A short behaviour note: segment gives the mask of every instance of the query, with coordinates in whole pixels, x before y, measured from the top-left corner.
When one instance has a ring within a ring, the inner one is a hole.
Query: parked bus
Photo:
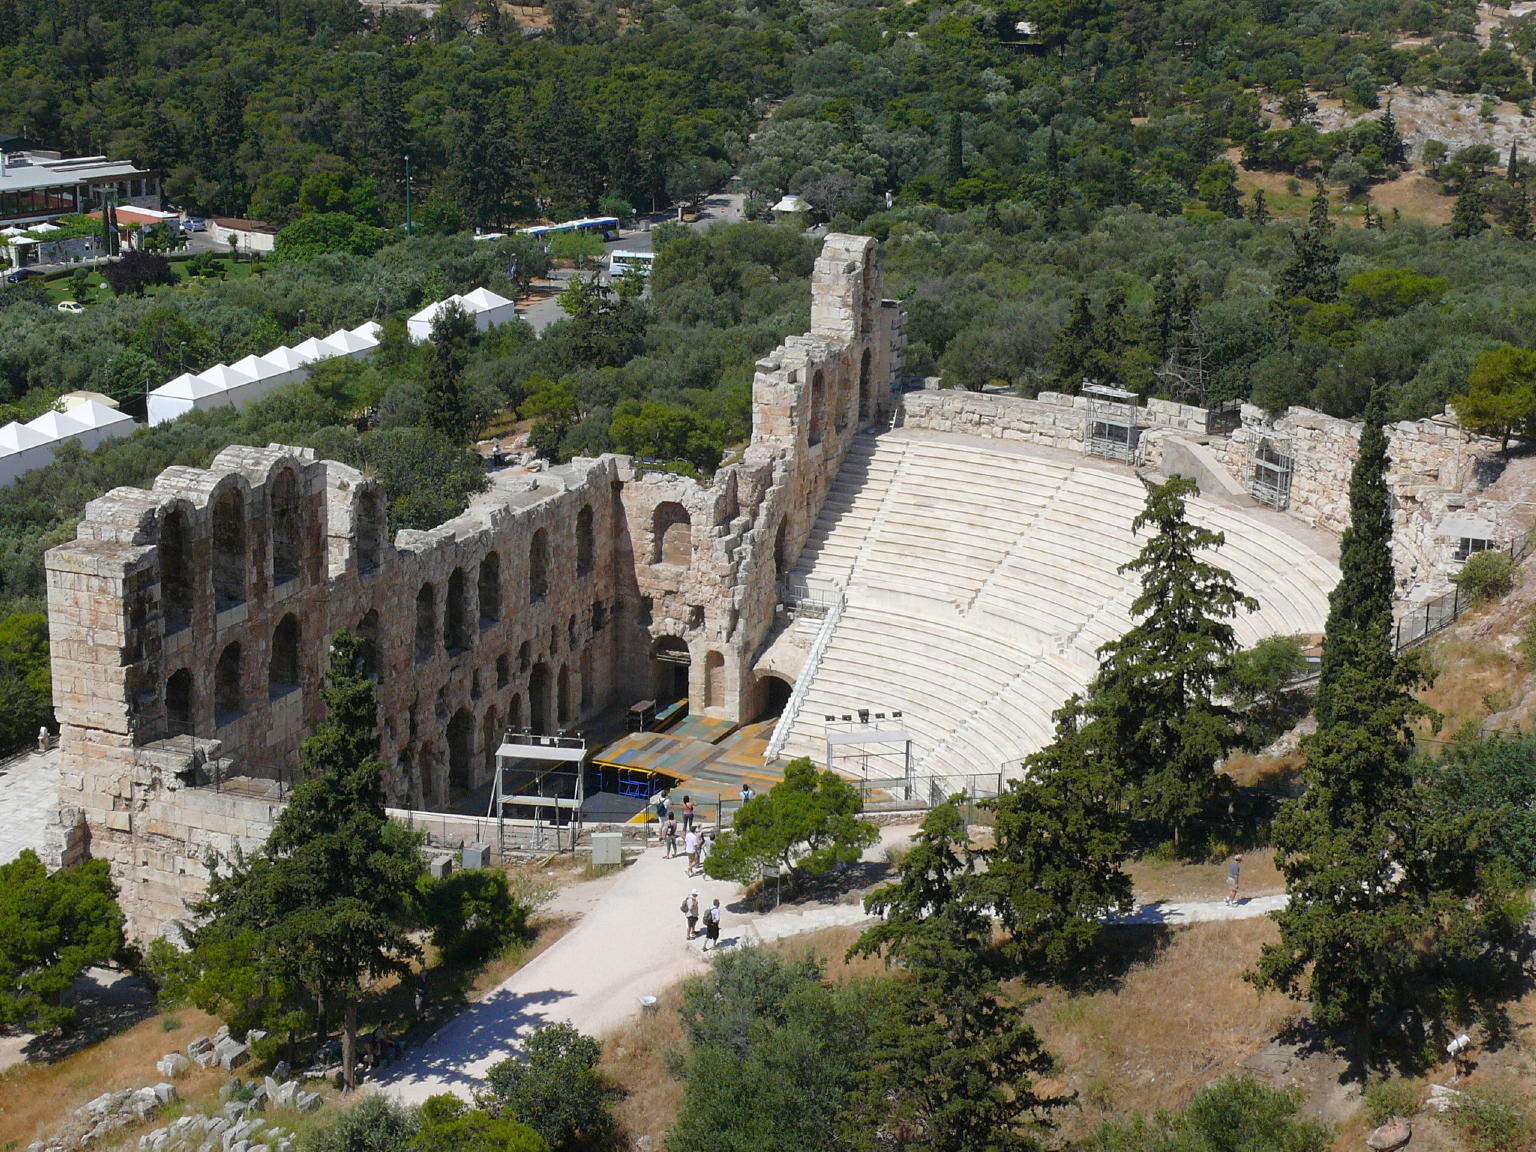
[[[610,280],[614,280],[628,272],[634,272],[647,279],[651,272],[655,257],[654,253],[620,250],[613,250],[609,255],[609,270]]]
[[[540,225],[521,228],[520,232],[531,236],[545,238],[559,232],[589,232],[607,240],[618,239],[619,219],[608,215],[607,217],[584,218],[551,225]]]

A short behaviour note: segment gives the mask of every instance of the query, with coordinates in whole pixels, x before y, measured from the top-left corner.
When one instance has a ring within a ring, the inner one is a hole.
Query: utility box
[[[466,870],[487,868],[490,862],[490,846],[483,843],[466,844],[463,848],[461,866]]]
[[[452,856],[434,856],[429,865],[430,876],[435,879],[442,879],[451,874],[453,866]]]
[[[594,832],[591,837],[591,864],[595,866],[600,865],[622,865],[622,832]]]

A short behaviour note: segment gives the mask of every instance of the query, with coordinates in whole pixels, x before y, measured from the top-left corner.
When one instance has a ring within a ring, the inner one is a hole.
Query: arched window
[[[269,695],[275,699],[300,687],[300,629],[296,617],[290,613],[280,621],[273,633],[269,670]]]
[[[225,488],[214,503],[212,519],[213,579],[216,609],[220,611],[244,602],[246,598],[247,576],[246,520],[244,494],[237,488]]]
[[[522,698],[520,694],[514,693],[509,701],[507,715],[507,725],[512,728],[519,728],[523,725]]]
[[[359,652],[361,667],[364,674],[378,680],[381,674],[381,667],[379,647],[379,613],[375,610],[370,610],[359,623],[356,630],[359,643]]]
[[[383,538],[385,531],[385,519],[382,498],[376,489],[365,487],[358,496],[355,511],[356,557],[359,572],[366,573],[376,570],[381,560]]]
[[[455,568],[449,578],[444,606],[445,624],[444,644],[449,654],[462,652],[470,648],[470,640],[466,624],[465,601],[465,578],[462,568]]]
[[[725,700],[725,664],[723,655],[716,651],[711,651],[706,654],[705,667],[705,708],[723,708]]]
[[[173,633],[190,625],[192,611],[193,587],[190,571],[190,532],[184,512],[178,509],[167,514],[161,527],[158,551],[160,567],[161,599],[166,634]]]
[[[548,579],[549,557],[548,536],[546,530],[541,528],[535,532],[530,545],[529,562],[529,589],[530,601],[535,602],[544,598],[548,592]]]
[[[295,473],[290,469],[284,469],[272,482],[270,493],[273,580],[274,586],[295,579],[300,575],[302,558],[303,516],[302,502]]]
[[[460,708],[453,716],[449,723],[447,733],[449,757],[449,794],[453,796],[469,790],[474,784],[473,758],[474,726],[473,716],[466,709]]]
[[[652,563],[660,563],[688,566],[692,558],[691,517],[684,506],[676,502],[668,501],[657,505],[653,513]]]
[[[505,688],[511,683],[510,654],[504,653],[497,657],[496,664],[497,688]]]
[[[548,732],[551,726],[550,719],[550,689],[548,668],[542,663],[535,664],[530,675],[528,692],[529,708],[527,723],[534,733],[542,734]]]
[[[780,522],[776,533],[774,549],[774,559],[776,573],[781,579],[787,570],[787,520]]]
[[[570,678],[568,668],[562,667],[558,673],[557,684],[557,722],[561,727],[574,722],[571,707]]]
[[[839,373],[840,382],[834,387],[830,405],[835,431],[839,434],[843,433],[847,428],[852,408],[857,404],[857,397],[853,392],[843,374]]]
[[[431,583],[424,583],[416,597],[415,650],[418,661],[428,659],[434,654],[436,640],[436,624],[435,591]]]
[[[593,512],[590,505],[584,505],[579,512],[576,523],[576,568],[578,576],[584,576],[590,573],[593,565],[594,544]]]
[[[499,555],[494,551],[484,557],[479,567],[478,582],[478,599],[480,624],[482,628],[487,627],[500,620],[501,612],[501,588]]]
[[[238,717],[243,712],[242,665],[242,650],[239,642],[228,644],[221,654],[216,665],[214,686],[215,694],[215,713],[216,723],[223,725]]]
[[[165,691],[165,704],[168,735],[194,735],[194,706],[192,673],[187,668],[181,668],[167,680]]]
[[[824,372],[817,370],[812,379],[808,442],[811,446],[822,442],[826,405]]]
[[[872,351],[866,347],[861,357],[859,383],[860,423],[864,423],[874,418],[876,407],[871,370]]]

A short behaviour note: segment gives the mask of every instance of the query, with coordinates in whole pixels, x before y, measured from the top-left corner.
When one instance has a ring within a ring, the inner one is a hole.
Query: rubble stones
[[[191,1062],[188,1057],[178,1052],[172,1052],[164,1055],[156,1064],[156,1069],[161,1075],[171,1079],[177,1079],[190,1068]]]
[[[1407,1144],[1411,1137],[1411,1129],[1407,1120],[1401,1117],[1392,1117],[1385,1123],[1373,1130],[1367,1137],[1365,1143],[1374,1152],[1393,1152]]]
[[[215,1045],[215,1059],[219,1066],[228,1069],[233,1069],[243,1066],[250,1058],[251,1052],[249,1043],[236,1041],[226,1036]]]

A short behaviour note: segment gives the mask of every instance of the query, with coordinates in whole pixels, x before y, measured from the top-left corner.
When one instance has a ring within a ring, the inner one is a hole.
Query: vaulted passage
[[[501,599],[500,560],[497,552],[491,552],[480,562],[477,586],[480,626],[484,628],[499,621],[501,617]]]
[[[270,496],[273,584],[281,584],[299,577],[302,563],[303,507],[297,479],[292,469],[284,469],[272,482]]]
[[[657,505],[653,514],[653,549],[652,562],[683,566],[689,565],[692,559],[691,518],[685,507],[677,502],[668,501]]]
[[[473,745],[475,732],[474,720],[468,710],[460,708],[449,722],[447,734],[449,758],[449,786],[450,796],[456,796],[470,790],[474,785]]]
[[[192,672],[184,668],[174,673],[167,681],[165,692],[167,731],[170,736],[194,734],[194,702]]]
[[[274,631],[269,669],[269,693],[274,699],[298,688],[301,682],[300,659],[300,630],[298,620],[291,612],[283,618]]]
[[[216,722],[221,725],[236,719],[243,711],[242,668],[242,651],[240,643],[236,642],[226,646],[219,658],[215,672],[215,706]]]
[[[465,578],[462,568],[455,568],[449,578],[444,606],[445,620],[445,646],[448,652],[454,654],[467,650],[470,646],[469,630],[466,625]]]
[[[415,603],[416,608],[414,644],[417,660],[429,659],[434,653],[436,642],[436,624],[435,591],[431,583],[424,583],[418,592]]]
[[[540,528],[535,532],[530,545],[529,562],[529,595],[531,603],[541,600],[548,594],[549,582],[549,554],[548,535],[545,529]]]
[[[158,552],[160,565],[161,603],[166,633],[176,632],[190,625],[192,612],[193,586],[190,568],[190,532],[184,513],[177,509],[166,516],[161,528]]]
[[[666,705],[688,696],[690,657],[686,642],[680,638],[667,636],[656,639],[652,649],[652,676],[653,692],[659,704]]]

